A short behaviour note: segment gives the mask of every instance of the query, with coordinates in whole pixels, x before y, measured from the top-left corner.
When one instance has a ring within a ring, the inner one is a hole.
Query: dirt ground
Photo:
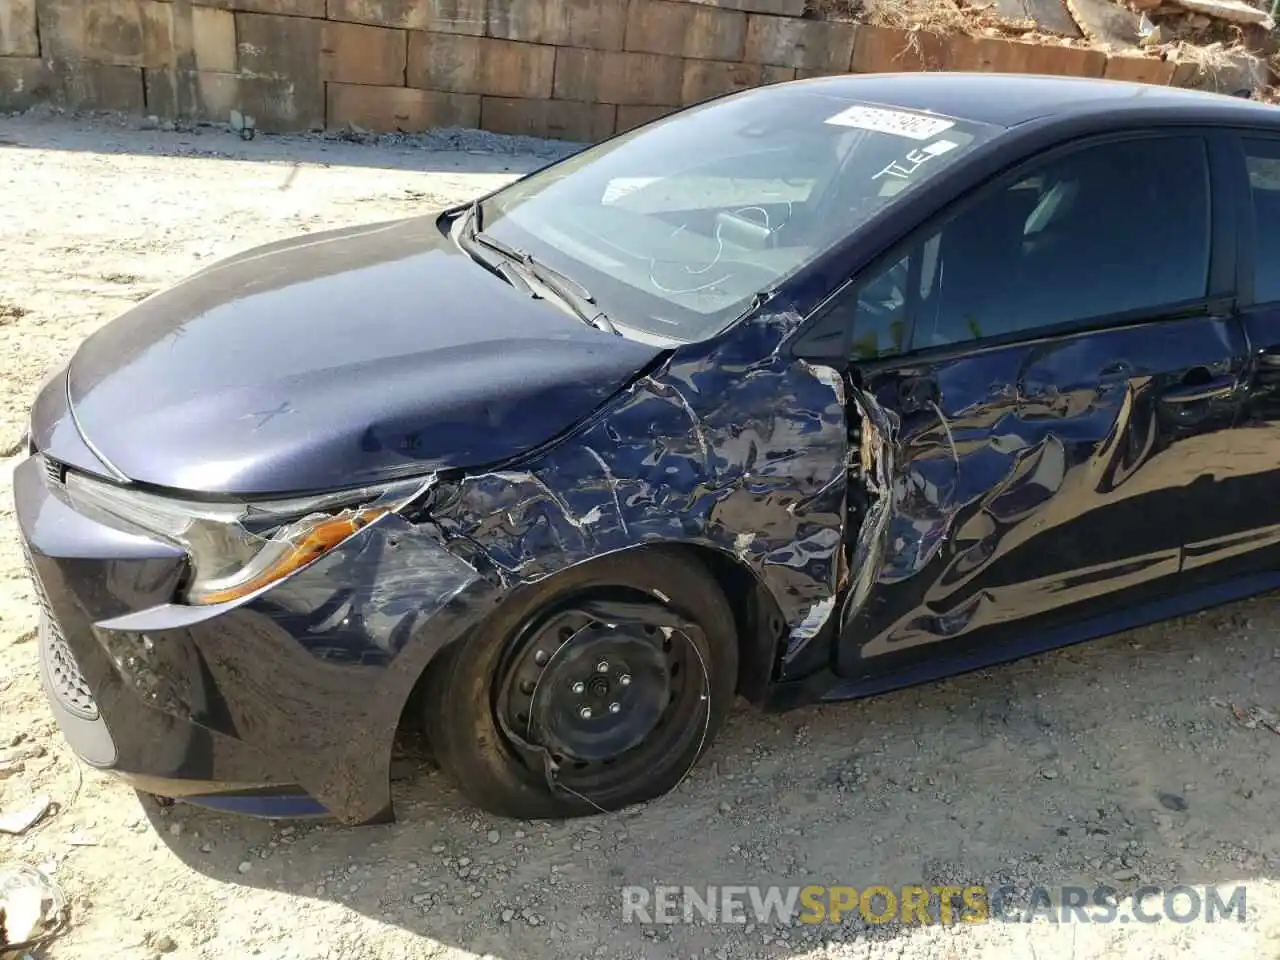
[[[962,678],[866,701],[766,717],[741,708],[699,769],[673,795],[627,813],[568,823],[516,823],[479,814],[436,772],[410,769],[394,783],[399,823],[359,829],[227,819],[180,805],[163,808],[76,762],[62,743],[38,687],[34,596],[21,567],[8,488],[28,405],[42,379],[89,333],[147,294],[226,254],[298,232],[398,217],[473,195],[554,155],[556,146],[474,134],[374,145],[309,138],[260,138],[248,144],[219,130],[165,132],[122,121],[23,116],[0,122],[0,457],[0,667],[0,811],[43,791],[55,801],[48,816],[18,837],[0,835],[0,867],[23,861],[51,872],[71,900],[70,926],[43,954],[54,958],[462,958],[480,956],[517,960],[644,957],[1033,958],[1280,958],[1280,837],[1271,815],[1280,790],[1280,743],[1269,708],[1280,707],[1280,599],[1268,597]],[[1247,885],[1246,921],[942,926],[646,925],[622,922],[621,884],[1004,884],[1138,884]]]

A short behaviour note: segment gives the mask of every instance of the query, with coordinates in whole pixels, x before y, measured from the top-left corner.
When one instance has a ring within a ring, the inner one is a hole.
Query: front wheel
[[[697,560],[679,551],[657,548],[594,560],[515,593],[477,632],[452,648],[430,672],[425,701],[427,730],[441,765],[473,802],[492,813],[522,819],[565,818],[615,810],[665,794],[681,781],[711,741],[727,715],[735,691],[738,657],[733,615],[715,580]]]

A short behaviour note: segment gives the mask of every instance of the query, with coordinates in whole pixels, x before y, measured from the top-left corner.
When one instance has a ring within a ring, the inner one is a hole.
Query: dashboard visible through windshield
[[[758,89],[705,104],[591,148],[511,185],[484,202],[483,231],[502,242],[525,251],[586,288],[618,327],[687,343],[709,337],[738,317],[757,295],[777,285],[885,207],[992,135],[994,128],[938,115],[854,102],[803,83]]]

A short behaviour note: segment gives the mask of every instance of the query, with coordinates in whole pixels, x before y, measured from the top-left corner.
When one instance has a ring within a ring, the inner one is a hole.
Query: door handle
[[[1163,392],[1159,398],[1165,403],[1182,404],[1228,398],[1238,386],[1238,377],[1234,375],[1225,375],[1215,376],[1208,367],[1198,366],[1190,369],[1182,377],[1179,385]]]

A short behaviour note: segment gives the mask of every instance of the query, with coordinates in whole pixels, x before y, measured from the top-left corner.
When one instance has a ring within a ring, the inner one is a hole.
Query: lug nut
[[[630,685],[631,681],[631,676],[628,674],[623,674],[619,679],[620,685],[625,687]]]
[[[547,662],[548,656],[546,652],[542,650],[535,651],[534,659],[536,664],[543,665]]]
[[[590,719],[592,715],[592,710],[588,707],[582,707],[579,712],[580,717],[584,719]]]
[[[619,713],[621,709],[621,705],[617,702],[612,702],[609,706],[609,711],[611,714],[615,714]]]
[[[582,681],[572,683],[571,690],[576,694],[582,694],[585,690],[585,685]]]
[[[597,665],[596,669],[598,673],[607,673],[609,670],[609,666],[608,662],[601,660]]]

